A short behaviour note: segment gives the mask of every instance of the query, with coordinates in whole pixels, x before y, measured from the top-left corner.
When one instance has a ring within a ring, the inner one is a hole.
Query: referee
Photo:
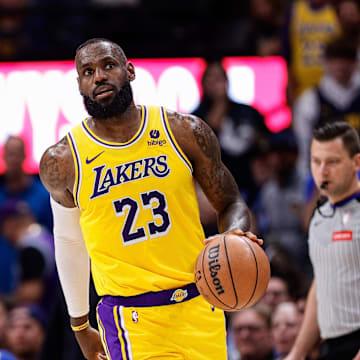
[[[304,319],[294,346],[285,360],[303,360],[320,338],[324,339],[327,345],[328,353],[327,360],[360,360],[360,205],[360,185],[357,173],[360,168],[360,141],[357,133],[347,122],[332,122],[321,125],[314,130],[311,146],[311,169],[316,185],[320,191],[327,199],[316,208],[309,227],[309,246],[310,256],[314,271],[314,279],[308,295]]]

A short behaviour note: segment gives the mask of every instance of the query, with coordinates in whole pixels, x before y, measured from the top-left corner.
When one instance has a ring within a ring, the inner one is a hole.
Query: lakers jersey
[[[199,217],[199,211],[192,174],[192,165],[177,143],[171,131],[164,107],[142,107],[142,118],[140,127],[132,139],[125,143],[117,143],[105,141],[92,132],[85,120],[67,135],[74,158],[76,178],[73,191],[75,203],[81,209],[80,224],[90,258],[92,272],[98,295],[131,296],[146,292],[175,288],[194,281],[193,273],[196,259],[202,248],[204,236]]]
[[[331,5],[324,6],[318,9],[312,9],[310,1],[302,0],[298,0],[293,5],[290,31],[291,57],[291,71],[295,79],[297,85],[296,96],[300,95],[302,91],[309,87],[317,86],[323,72],[323,62],[324,48],[328,42],[340,33],[340,29],[335,10]]]

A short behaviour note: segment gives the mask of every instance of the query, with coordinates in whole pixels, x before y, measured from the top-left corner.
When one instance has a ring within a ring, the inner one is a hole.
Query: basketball
[[[234,311],[249,307],[257,302],[263,295],[267,287],[270,276],[270,267],[268,259],[262,248],[256,243],[244,236],[239,236],[230,234],[226,235],[222,234],[217,236],[203,248],[197,259],[195,269],[195,277],[196,285],[201,295],[212,305],[223,310],[230,311]]]

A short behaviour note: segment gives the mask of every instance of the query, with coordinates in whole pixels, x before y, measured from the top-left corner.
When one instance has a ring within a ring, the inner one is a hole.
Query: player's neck
[[[117,142],[121,143],[126,142],[132,138],[136,133],[140,127],[141,121],[142,116],[140,107],[136,107],[134,103],[131,103],[124,113],[120,114],[120,115],[104,119],[99,119],[91,118],[88,120],[88,124],[91,130],[98,136],[102,139],[108,141]]]

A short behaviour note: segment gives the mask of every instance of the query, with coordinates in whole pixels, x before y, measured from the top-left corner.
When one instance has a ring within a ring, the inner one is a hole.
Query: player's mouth
[[[98,99],[102,99],[105,98],[115,92],[113,87],[105,86],[100,86],[94,93],[94,97]]]

